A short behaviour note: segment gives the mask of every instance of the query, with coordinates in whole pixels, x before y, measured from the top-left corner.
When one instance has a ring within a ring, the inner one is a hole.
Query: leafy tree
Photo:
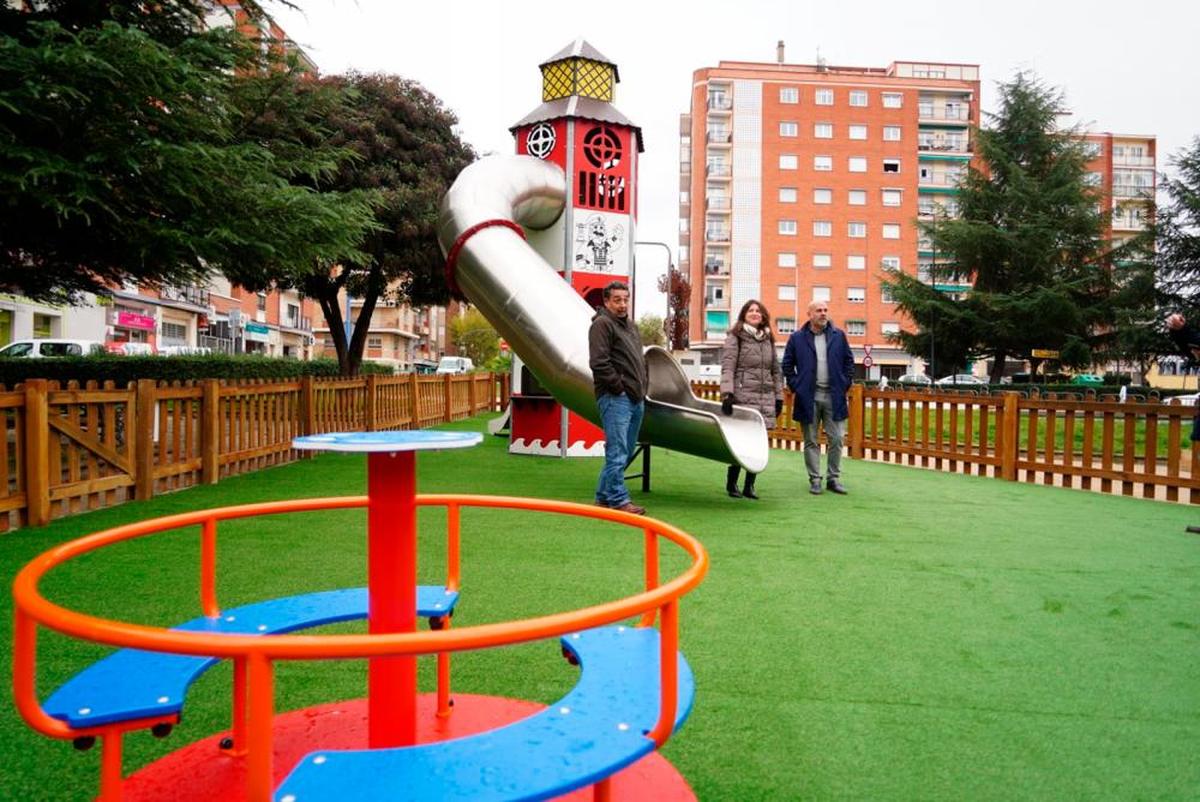
[[[353,73],[322,78],[309,91],[330,90],[346,100],[338,114],[327,122],[331,131],[322,144],[352,151],[357,158],[342,163],[334,174],[321,177],[314,185],[321,190],[345,193],[370,192],[374,205],[374,225],[361,244],[359,252],[333,266],[328,259],[283,265],[277,270],[248,269],[231,277],[251,289],[272,285],[298,287],[321,305],[344,374],[355,374],[361,361],[372,314],[381,298],[418,306],[447,303],[449,294],[444,275],[444,262],[434,233],[441,198],[460,171],[476,157],[472,149],[455,134],[456,117],[417,82],[392,75]],[[347,293],[362,303],[350,337],[346,337],[340,297]]]
[[[475,365],[482,367],[492,362],[499,355],[499,335],[496,330],[478,309],[471,307],[462,315],[450,319],[448,330],[451,341],[461,354],[470,358]]]
[[[1163,175],[1160,180],[1168,201],[1165,207],[1158,209],[1156,227],[1157,273],[1163,295],[1162,302],[1168,309],[1180,311],[1192,323],[1200,320],[1200,244],[1200,136],[1188,146],[1173,156],[1170,161],[1175,170],[1175,176]]]
[[[311,185],[347,156],[332,145],[274,151],[271,144],[245,135],[259,110],[240,106],[244,87],[266,80],[296,84],[301,73],[295,64],[285,65],[278,49],[263,48],[233,27],[205,27],[209,5],[199,0],[165,0],[156,3],[51,1],[0,7],[0,198],[0,290],[43,300],[66,301],[131,279],[148,284],[202,282],[213,269],[280,271],[295,263],[331,262],[353,256],[372,215],[365,198],[312,190]],[[252,1],[242,6],[251,16],[261,13]]]
[[[683,350],[689,346],[689,311],[691,291],[690,279],[681,271],[672,266],[667,273],[660,276],[657,283],[658,290],[668,296],[668,317],[665,324],[666,335],[671,350]]]
[[[958,217],[940,216],[920,226],[940,260],[932,270],[934,282],[967,281],[973,286],[961,301],[927,291],[920,283],[889,276],[885,281],[899,305],[923,333],[928,320],[936,320],[935,341],[965,346],[968,358],[993,358],[991,381],[998,383],[1007,357],[1028,358],[1032,349],[1058,349],[1063,363],[1077,368],[1092,363],[1091,347],[1098,327],[1108,321],[1106,298],[1112,285],[1104,242],[1104,216],[1097,211],[1098,194],[1085,182],[1087,155],[1077,132],[1059,130],[1056,122],[1065,109],[1061,93],[1020,72],[1011,82],[999,85],[1000,111],[988,115],[991,127],[973,131],[979,164],[970,168],[959,183]],[[917,347],[922,338],[908,337],[908,344]]]
[[[663,346],[667,342],[664,333],[664,322],[662,317],[646,313],[637,320],[640,338],[643,346],[654,345]]]

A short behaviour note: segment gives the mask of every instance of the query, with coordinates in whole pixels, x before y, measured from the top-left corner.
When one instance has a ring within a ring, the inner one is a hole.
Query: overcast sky
[[[1012,0],[1002,3],[967,0],[870,0],[822,2],[758,0],[667,2],[614,0],[557,4],[503,0],[444,0],[440,2],[403,2],[399,0],[296,0],[299,11],[268,4],[275,18],[326,74],[350,71],[395,73],[421,82],[459,116],[461,135],[481,153],[514,151],[508,127],[540,104],[540,63],[580,36],[618,65],[620,76],[615,105],[643,130],[646,149],[640,164],[638,240],[661,240],[676,249],[678,225],[678,115],[687,110],[693,70],[725,60],[774,61],[776,41],[785,40],[788,63],[813,64],[819,52],[830,65],[883,67],[896,59],[980,64],[984,112],[994,108],[995,85],[1020,70],[1033,70],[1047,83],[1062,88],[1076,120],[1097,131],[1157,135],[1159,171],[1168,169],[1167,158],[1200,134],[1200,71],[1195,60],[1200,9],[1192,0],[1145,0],[1139,3],[1102,0]],[[657,309],[662,301],[652,297],[653,276],[665,271],[664,249],[641,247],[638,314]]]

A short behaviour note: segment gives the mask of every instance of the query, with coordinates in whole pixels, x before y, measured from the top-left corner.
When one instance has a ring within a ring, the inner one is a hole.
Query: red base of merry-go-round
[[[222,732],[184,747],[131,774],[123,784],[124,802],[147,802],[168,799],[178,802],[228,802],[245,799],[245,759],[222,751],[219,744],[230,733]],[[367,706],[365,698],[315,706],[276,715],[273,728],[274,784],[278,784],[304,755],[319,749],[364,749],[367,745]],[[546,706],[529,701],[470,694],[455,694],[453,711],[445,719],[436,716],[436,694],[421,694],[417,705],[419,742],[426,743],[462,737],[500,727],[537,713]],[[655,800],[659,802],[695,802],[696,797],[679,772],[658,752],[653,752],[612,777],[613,800]],[[584,788],[558,798],[580,802],[593,799],[591,788]],[[177,729],[174,738],[184,734]]]

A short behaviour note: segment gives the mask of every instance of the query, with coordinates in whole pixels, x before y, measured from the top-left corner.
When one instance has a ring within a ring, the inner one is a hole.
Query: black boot
[[[735,498],[741,498],[743,493],[739,492],[737,484],[741,468],[737,465],[730,465],[727,470],[727,476],[726,489],[729,496]]]
[[[759,498],[755,492],[756,473],[747,472],[742,494],[745,497],[754,500],[758,500]]]

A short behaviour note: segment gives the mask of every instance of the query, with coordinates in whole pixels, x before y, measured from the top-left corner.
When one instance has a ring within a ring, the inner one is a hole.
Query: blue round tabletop
[[[456,432],[425,430],[407,431],[347,432],[336,432],[293,438],[292,448],[304,450],[321,450],[364,453],[435,450],[473,447],[482,442],[482,434],[477,432]]]

